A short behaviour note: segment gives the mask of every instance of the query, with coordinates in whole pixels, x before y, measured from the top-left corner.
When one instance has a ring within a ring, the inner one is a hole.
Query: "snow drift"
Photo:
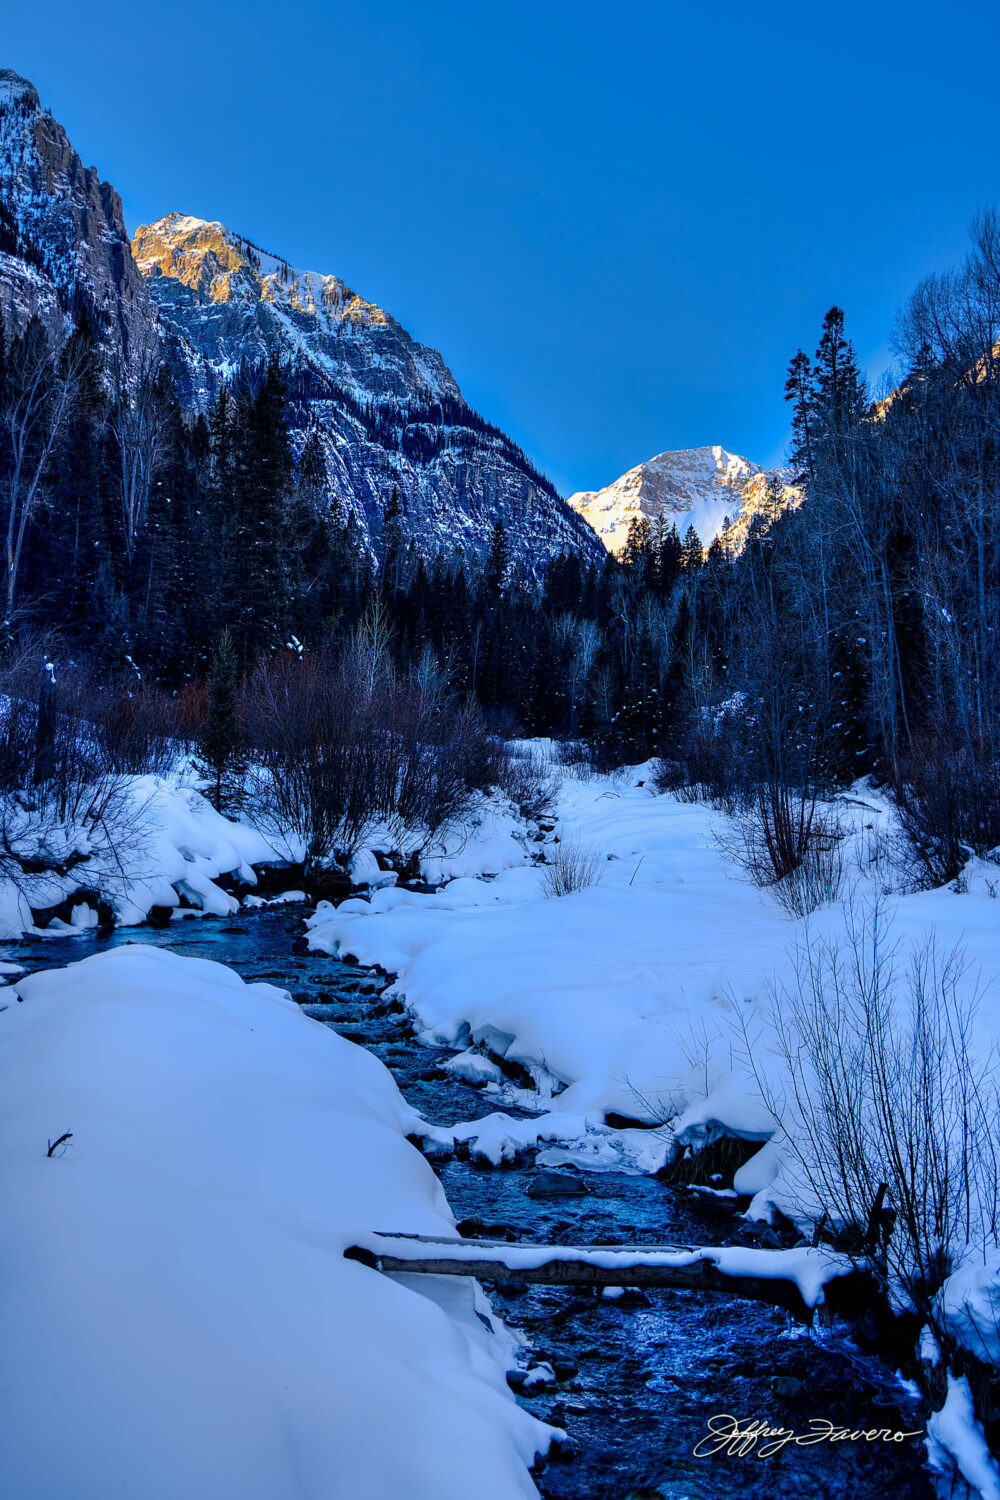
[[[343,1258],[343,1249],[376,1226],[436,1234],[455,1231],[442,1191],[426,1161],[404,1139],[416,1121],[380,1061],[305,1018],[282,992],[263,984],[247,985],[223,966],[131,945],[28,979],[0,993],[0,1247],[4,1337],[0,1351],[0,1492],[43,1500],[102,1500],[117,1492],[155,1500],[325,1500],[332,1494],[419,1500],[511,1500],[536,1494],[526,1468],[550,1431],[516,1407],[503,1381],[507,1340],[470,1280],[427,1296]],[[48,1146],[68,1130],[72,1136],[48,1156]]]

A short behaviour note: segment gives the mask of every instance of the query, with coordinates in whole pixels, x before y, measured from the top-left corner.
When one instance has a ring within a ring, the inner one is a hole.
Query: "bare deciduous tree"
[[[154,332],[150,331],[128,360],[122,359],[115,372],[113,398],[110,415],[110,426],[118,452],[123,534],[127,557],[131,563],[146,516],[153,477],[160,450],[163,427],[164,401],[159,344]]]
[[[7,513],[5,559],[5,596],[6,620],[13,619],[18,600],[18,585],[25,534],[40,502],[46,472],[61,429],[75,395],[88,356],[82,338],[74,336],[59,350],[53,350],[44,326],[35,318],[11,344],[8,354],[8,379],[3,383],[4,396],[0,418],[10,457],[10,474],[7,487]]]

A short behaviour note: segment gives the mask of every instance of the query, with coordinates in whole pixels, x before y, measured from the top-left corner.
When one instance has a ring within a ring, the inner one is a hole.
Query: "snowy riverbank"
[[[454,1233],[453,1220],[432,1170],[404,1137],[419,1124],[380,1062],[307,1018],[281,992],[265,984],[247,985],[223,966],[136,945],[23,980],[0,997],[0,1189],[5,1207],[0,1235],[3,1312],[0,1490],[5,1494],[101,1500],[117,1492],[156,1500],[269,1500],[355,1494],[378,1500],[513,1500],[536,1493],[527,1470],[550,1431],[516,1406],[505,1385],[508,1340],[468,1281],[423,1285],[426,1295],[344,1259],[342,1250],[375,1227],[405,1225],[417,1233]],[[48,1146],[69,1129],[73,1134],[48,1156]]]
[[[53,822],[19,810],[16,799],[8,799],[3,816],[8,853],[0,879],[0,942],[43,931],[54,937],[64,930],[61,917],[37,927],[33,913],[65,907],[69,913],[68,928],[97,924],[96,903],[104,903],[117,925],[141,924],[155,907],[170,910],[186,905],[222,916],[238,910],[239,900],[215,882],[229,875],[251,886],[257,883],[254,867],[296,858],[296,851],[285,842],[270,840],[251,825],[221,816],[202,793],[200,779],[185,762],[169,774],[120,777],[116,786],[112,820],[93,825],[82,819]]]
[[[830,903],[806,919],[790,918],[769,891],[756,888],[717,843],[726,819],[704,804],[684,803],[653,791],[647,765],[614,776],[561,777],[552,813],[558,839],[595,859],[598,881],[557,900],[546,889],[545,868],[503,833],[499,816],[488,817],[451,862],[456,875],[432,894],[387,887],[337,904],[322,903],[309,921],[311,947],[380,967],[398,977],[395,989],[429,1039],[471,1049],[456,1066],[490,1076],[485,1053],[527,1069],[550,1106],[553,1136],[567,1137],[566,1119],[598,1127],[607,1115],[673,1123],[658,1160],[673,1142],[696,1145],[720,1132],[766,1143],[778,1130],[748,1064],[744,1034],[763,1027],[773,981],[791,977],[797,945],[844,938],[844,903]],[[982,879],[961,897],[948,890],[887,897],[887,919],[904,955],[934,934],[943,949],[962,943],[968,967],[967,983],[985,991],[978,1021],[981,1045],[988,1048],[1000,1022],[1000,905]],[[878,796],[863,792],[842,805],[850,898],[872,898],[886,871],[865,858],[891,816]],[[754,1211],[766,1216],[775,1205],[788,1210],[801,1182],[783,1183],[787,1157],[768,1147],[736,1174],[739,1192],[755,1196]],[[647,1166],[657,1156],[647,1140]]]

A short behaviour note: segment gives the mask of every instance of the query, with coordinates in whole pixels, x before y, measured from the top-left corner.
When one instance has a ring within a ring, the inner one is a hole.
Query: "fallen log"
[[[624,1246],[579,1246],[512,1244],[497,1240],[470,1240],[375,1232],[367,1244],[351,1246],[344,1256],[386,1273],[465,1276],[493,1282],[665,1288],[742,1297],[782,1307],[803,1322],[810,1322],[814,1308],[822,1301],[825,1281],[851,1273],[856,1268],[848,1258],[820,1248],[765,1250],[734,1247]]]

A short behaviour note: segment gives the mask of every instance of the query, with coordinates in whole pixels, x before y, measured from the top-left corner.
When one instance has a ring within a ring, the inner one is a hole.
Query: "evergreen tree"
[[[291,489],[293,469],[284,380],[276,357],[271,358],[256,394],[245,392],[238,401],[231,512],[228,519],[227,580],[224,608],[241,671],[250,666],[258,657],[282,643],[288,616],[285,522],[285,505]]]
[[[342,516],[340,505],[330,506],[325,455],[318,431],[315,426],[308,433],[297,464],[293,486],[285,508],[285,546],[288,574],[288,610],[291,630],[299,640],[313,647],[322,640],[334,609],[333,599],[332,552],[335,548],[334,519]]]
[[[640,569],[644,567],[651,544],[651,530],[649,521],[644,515],[632,516],[622,556],[623,565],[631,569]]]
[[[845,334],[845,316],[842,309],[835,307],[829,310],[824,319],[821,340],[816,354],[815,377],[815,406],[819,430],[818,439],[827,443],[841,438],[862,415],[865,403],[864,385],[853,346]]]
[[[790,362],[784,392],[785,401],[792,403],[792,439],[790,457],[794,467],[809,478],[815,475],[814,440],[814,430],[817,418],[816,411],[817,395],[815,378],[809,356],[800,348]]]
[[[381,569],[383,589],[387,595],[395,595],[400,589],[400,564],[403,551],[403,539],[401,519],[401,510],[398,487],[394,484],[389,502],[385,508],[382,525],[381,552]]]
[[[702,543],[692,522],[688,527],[683,540],[681,555],[681,565],[684,570],[689,573],[702,566],[703,560],[703,550]]]
[[[226,787],[241,762],[241,745],[236,713],[239,688],[237,658],[229,631],[225,629],[221,634],[212,660],[209,681],[207,710],[200,738],[202,764],[211,781],[211,800],[217,811],[222,811],[231,799]]]
[[[676,524],[674,521],[670,527],[662,532],[658,549],[658,572],[657,587],[660,594],[665,596],[670,594],[681,575],[683,558],[683,548]]]
[[[236,405],[229,387],[223,385],[210,412],[208,422],[208,436],[210,457],[209,476],[203,520],[205,567],[204,585],[207,620],[210,636],[218,634],[226,622],[230,569],[228,561],[233,521],[233,498],[235,479]]]
[[[110,557],[113,538],[111,491],[113,484],[102,439],[106,418],[106,397],[95,346],[85,328],[77,333],[90,352],[81,369],[77,392],[55,450],[46,487],[46,504],[40,508],[27,536],[24,567],[25,589],[39,615],[58,621],[60,629],[71,634],[101,629],[94,615],[97,608],[96,574]]]
[[[484,574],[484,584],[487,597],[496,600],[502,595],[507,583],[510,566],[510,551],[503,522],[498,520],[492,528],[490,547]]]

